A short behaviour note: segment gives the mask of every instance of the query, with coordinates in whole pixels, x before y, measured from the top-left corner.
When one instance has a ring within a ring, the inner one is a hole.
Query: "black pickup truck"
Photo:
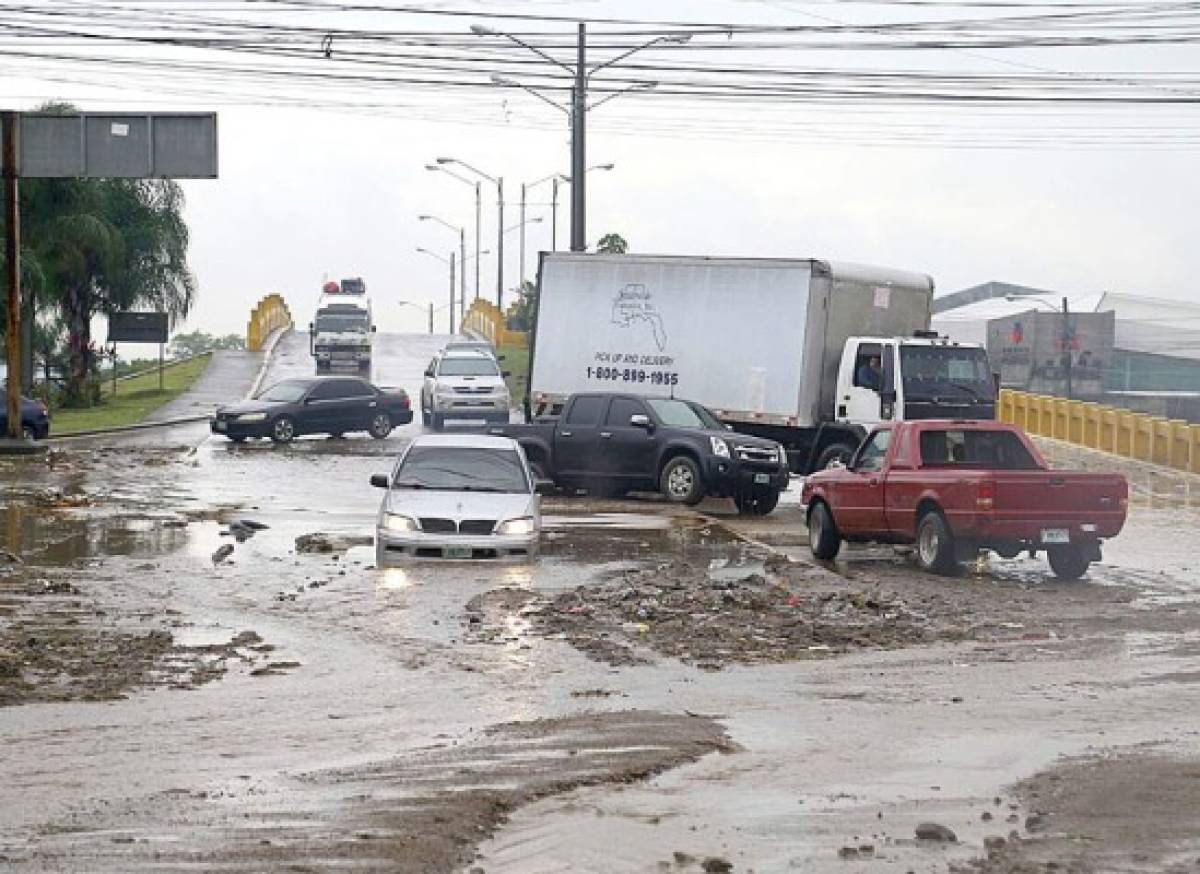
[[[786,454],[777,442],[733,433],[700,404],[683,400],[608,393],[587,393],[570,396],[558,419],[490,428],[490,433],[511,437],[521,443],[536,474],[568,489],[583,489],[602,496],[619,496],[631,491],[660,491],[669,501],[695,505],[707,496],[732,497],[741,513],[760,515],[772,512],[789,481]]]

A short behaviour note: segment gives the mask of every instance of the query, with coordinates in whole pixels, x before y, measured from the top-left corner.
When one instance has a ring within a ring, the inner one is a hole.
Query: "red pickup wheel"
[[[1060,545],[1048,547],[1047,556],[1051,569],[1059,579],[1071,581],[1080,579],[1087,571],[1090,565],[1090,560],[1084,556],[1083,552],[1077,545]]]
[[[930,510],[923,515],[918,523],[916,556],[919,565],[926,571],[946,575],[954,573],[958,566],[955,556],[954,538],[942,513],[937,510]]]
[[[810,548],[815,558],[827,561],[833,560],[840,550],[842,540],[832,516],[826,504],[819,500],[808,513],[808,527]]]

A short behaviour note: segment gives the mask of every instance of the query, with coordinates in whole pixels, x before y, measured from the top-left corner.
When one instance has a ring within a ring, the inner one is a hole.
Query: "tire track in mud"
[[[636,782],[715,753],[737,751],[720,724],[709,717],[642,711],[617,711],[494,725],[465,740],[446,737],[436,745],[409,751],[392,759],[351,767],[322,770],[265,781],[248,778],[235,785],[166,793],[124,805],[116,801],[48,825],[24,852],[0,847],[0,858],[7,870],[117,872],[163,869],[231,872],[296,871],[406,872],[436,874],[458,870],[476,858],[476,847],[522,805],[581,787]]]

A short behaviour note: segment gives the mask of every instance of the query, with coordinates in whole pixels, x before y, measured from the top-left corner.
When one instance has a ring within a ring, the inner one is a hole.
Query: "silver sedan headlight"
[[[383,527],[387,530],[396,533],[410,533],[419,531],[420,528],[416,520],[411,517],[400,514],[386,513],[383,518]]]
[[[499,535],[512,536],[520,536],[533,534],[536,530],[536,520],[532,517],[523,517],[504,521],[497,526],[495,533]]]
[[[259,412],[255,413],[250,413],[239,415],[236,420],[241,423],[248,423],[261,422],[266,420],[267,416],[266,412]]]

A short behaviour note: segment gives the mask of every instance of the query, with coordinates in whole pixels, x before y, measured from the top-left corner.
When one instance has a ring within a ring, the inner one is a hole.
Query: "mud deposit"
[[[467,605],[467,622],[477,639],[495,639],[507,632],[506,617],[515,611],[543,635],[561,637],[592,658],[614,665],[647,664],[650,650],[714,671],[730,663],[749,664],[814,658],[868,648],[896,648],[942,640],[959,640],[968,635],[960,614],[944,602],[928,596],[907,598],[881,589],[827,585],[819,571],[807,576],[801,568],[793,571],[786,582],[777,576],[754,573],[739,579],[713,578],[704,566],[678,561],[649,571],[629,572],[599,584],[580,587],[548,599],[522,590],[498,589],[479,595]]]
[[[1194,872],[1200,869],[1200,832],[1196,831],[1200,806],[1200,760],[1182,760],[1163,754],[1139,752],[1073,760],[1021,782],[1014,789],[1027,810],[1034,811],[1025,819],[1026,837],[997,835],[986,840],[987,858],[951,867],[952,874],[1049,874],[1056,871],[1077,874],[1104,871]]]
[[[344,870],[420,874],[461,870],[476,857],[475,847],[522,805],[579,787],[639,781],[712,753],[735,751],[721,726],[711,719],[642,711],[624,711],[499,724],[462,740],[450,740],[366,766],[313,772],[268,783],[253,781],[241,786],[148,798],[135,809],[78,816],[49,826],[36,852],[6,860],[39,869],[89,871],[174,870],[178,868],[243,872]]]

